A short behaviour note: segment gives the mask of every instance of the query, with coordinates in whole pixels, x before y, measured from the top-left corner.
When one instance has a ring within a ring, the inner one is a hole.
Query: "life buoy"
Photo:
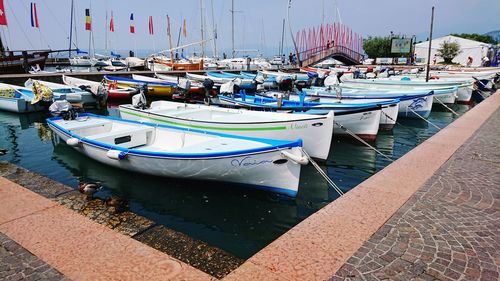
[[[112,90],[117,89],[117,81],[113,81],[109,83],[108,86],[108,90]]]

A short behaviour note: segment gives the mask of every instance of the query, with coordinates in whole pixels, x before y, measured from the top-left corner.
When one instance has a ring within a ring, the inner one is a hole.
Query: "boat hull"
[[[292,140],[301,139],[305,149],[311,157],[326,160],[328,156],[333,132],[333,114],[326,116],[319,116],[306,119],[298,119],[284,121],[258,122],[251,123],[237,122],[210,122],[208,118],[204,120],[192,117],[186,118],[167,116],[163,114],[137,109],[130,105],[121,105],[119,108],[121,117],[127,119],[165,124],[210,131],[231,134],[241,136],[283,140]],[[227,111],[236,113],[239,110],[227,109]],[[244,111],[240,111],[240,114],[235,114],[237,119],[237,115],[244,114]],[[217,114],[216,111],[211,114]]]
[[[28,101],[24,99],[20,98],[12,98],[0,97],[0,110],[12,112],[17,113],[23,113],[40,111],[44,109],[44,107],[37,104],[33,105]]]
[[[136,150],[128,150],[125,159],[117,159],[109,157],[109,147],[96,142],[89,141],[85,138],[79,138],[79,144],[72,147],[82,154],[107,165],[126,170],[148,175],[198,180],[220,181],[239,184],[283,194],[293,197],[297,195],[300,175],[300,165],[290,160],[284,161],[283,152],[301,155],[301,148],[297,146],[250,153],[239,153],[209,157],[189,158],[166,156],[154,153],[144,154],[137,153]],[[76,137],[59,126],[49,119],[48,123],[51,129],[65,142],[70,143],[69,139]]]

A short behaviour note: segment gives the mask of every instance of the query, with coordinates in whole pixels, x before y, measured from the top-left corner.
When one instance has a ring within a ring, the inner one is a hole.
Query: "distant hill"
[[[500,30],[495,30],[497,31],[491,31],[487,33],[483,34],[486,35],[493,37],[497,42],[500,42]]]

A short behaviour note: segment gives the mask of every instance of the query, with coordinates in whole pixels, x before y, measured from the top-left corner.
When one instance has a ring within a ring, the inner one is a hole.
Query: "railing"
[[[298,53],[298,59],[301,63],[307,60],[314,61],[314,60],[318,61],[334,54],[340,54],[346,56],[347,58],[356,62],[361,62],[363,55],[348,48],[343,46],[333,46],[331,47],[325,46],[318,47],[303,51]]]

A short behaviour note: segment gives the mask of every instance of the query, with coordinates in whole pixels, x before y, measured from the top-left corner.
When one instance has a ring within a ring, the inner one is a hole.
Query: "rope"
[[[320,167],[310,156],[303,148],[300,148],[301,150],[308,159],[309,161],[318,172],[327,182],[341,197],[342,195],[343,197],[344,193],[328,176]]]
[[[435,100],[436,100],[444,107],[454,114],[455,116],[459,116],[459,114],[449,107],[442,102],[439,98],[435,97],[434,96]]]
[[[382,110],[382,114],[383,114],[389,119],[392,121],[393,121],[400,126],[414,133],[416,132],[413,128],[406,126],[391,117],[383,111]]]
[[[347,133],[356,139],[370,148],[376,152],[392,162],[394,161],[393,159],[381,152],[362,139],[352,132],[345,127],[341,124],[336,121],[333,122]]]
[[[443,129],[426,119],[415,111],[409,107],[407,108],[420,118],[429,124],[430,124],[436,128],[440,130]]]

